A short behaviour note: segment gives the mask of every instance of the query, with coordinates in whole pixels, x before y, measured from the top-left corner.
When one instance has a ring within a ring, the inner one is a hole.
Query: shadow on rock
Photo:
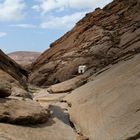
[[[64,112],[62,108],[58,106],[54,105],[50,105],[50,108],[49,109],[52,115],[52,118],[57,118],[58,119],[62,122],[70,126],[69,118],[69,114]]]

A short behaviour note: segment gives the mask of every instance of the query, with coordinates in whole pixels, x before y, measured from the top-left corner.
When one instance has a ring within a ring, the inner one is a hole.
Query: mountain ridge
[[[9,53],[7,55],[18,63],[24,65],[30,64],[34,62],[41,54],[40,52],[25,51],[17,51]]]
[[[43,84],[46,85],[58,83],[73,78],[73,75],[78,75],[77,70],[79,65],[85,65],[89,68],[93,67],[93,71],[97,71],[106,66],[112,63],[116,63],[122,57],[135,54],[140,52],[138,43],[139,41],[139,23],[140,25],[139,15],[140,3],[136,0],[122,1],[118,0],[114,0],[113,2],[106,6],[102,9],[98,8],[93,12],[86,14],[86,16],[78,22],[74,28],[59,39],[50,45],[50,48],[40,55],[40,56],[32,65],[32,73],[29,79],[30,82],[34,84],[39,86]]]

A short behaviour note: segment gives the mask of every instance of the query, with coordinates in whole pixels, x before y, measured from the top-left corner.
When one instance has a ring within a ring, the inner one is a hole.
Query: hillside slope
[[[115,65],[110,67],[109,69],[102,73],[98,75],[93,75],[90,79],[88,83],[81,87],[75,90],[64,99],[71,105],[70,112],[71,121],[76,125],[77,131],[83,134],[89,138],[89,140],[139,140],[140,136],[140,54],[131,59],[126,61],[122,61]]]
[[[78,66],[83,64],[88,66],[88,68],[92,68],[95,73],[104,67],[112,63],[116,63],[116,62],[121,60],[122,57],[128,57],[140,52],[140,4],[139,0],[114,0],[113,2],[106,6],[102,9],[98,8],[93,12],[87,14],[83,19],[79,21],[73,29],[67,33],[62,37],[50,45],[50,48],[43,53],[35,62],[32,66],[32,73],[30,77],[29,81],[35,85],[44,86],[61,82],[69,79],[74,77],[77,73]]]
[[[23,51],[19,51],[17,52],[13,52],[8,54],[8,56],[18,63],[19,64],[25,65],[33,63],[40,55],[42,53],[37,52],[33,52]]]

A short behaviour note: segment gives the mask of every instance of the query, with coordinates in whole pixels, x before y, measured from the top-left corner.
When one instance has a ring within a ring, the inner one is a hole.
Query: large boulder
[[[22,100],[10,99],[0,99],[0,122],[15,124],[20,124],[24,125],[29,124],[34,124],[43,123],[47,121],[49,116],[49,115],[48,111],[43,108],[38,104],[34,102],[29,100],[27,101]]]
[[[89,70],[83,74],[69,80],[56,84],[49,87],[48,90],[49,93],[61,93],[70,92],[75,89],[79,87],[80,86],[81,86],[86,83],[86,82],[89,76],[90,77],[92,73],[92,70]]]
[[[12,91],[11,90],[11,86],[7,81],[3,80],[0,79],[0,98],[2,98],[10,96]]]

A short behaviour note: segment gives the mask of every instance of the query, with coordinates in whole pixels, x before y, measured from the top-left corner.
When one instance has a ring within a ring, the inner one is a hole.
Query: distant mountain
[[[33,62],[39,57],[41,53],[39,52],[35,52],[21,51],[18,51],[10,53],[7,55],[14,60],[19,64],[20,64],[24,65],[29,64]]]

